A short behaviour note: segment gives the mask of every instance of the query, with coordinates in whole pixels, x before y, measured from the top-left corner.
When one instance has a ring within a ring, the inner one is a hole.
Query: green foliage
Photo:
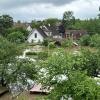
[[[91,40],[90,45],[92,47],[100,47],[100,35],[98,34],[94,34],[96,35],[91,36]]]
[[[32,28],[41,28],[39,27],[43,24],[42,21],[36,21],[34,20],[30,23],[32,24]]]
[[[37,55],[37,52],[27,52],[26,55]]]
[[[54,26],[60,21],[56,18],[49,18],[44,20],[43,21],[44,25],[48,25],[51,24],[49,25]]]
[[[83,29],[88,31],[89,34],[92,35],[97,33],[100,34],[100,19],[91,19],[87,20],[76,20],[75,24],[73,26],[74,29],[82,29],[83,31]]]
[[[35,62],[31,61],[28,59],[20,59],[18,56],[21,54],[20,49],[22,48],[20,48],[15,44],[8,41],[5,38],[1,37],[0,38],[0,75],[1,81],[0,83],[3,87],[4,85],[8,86],[9,82],[10,84],[13,83],[18,83],[18,82],[23,84],[27,84],[27,78],[32,79],[34,79],[35,81],[37,74],[36,76],[38,68],[35,67]]]
[[[0,75],[2,79],[1,84],[4,85],[4,82],[6,81],[4,81],[7,76],[6,72],[8,68],[10,63],[14,62],[16,59],[14,58],[20,54],[20,50],[19,52],[20,49],[15,45],[17,44],[14,44],[6,40],[5,38],[1,37],[0,38]]]
[[[5,35],[7,34],[5,34],[7,29],[12,27],[13,25],[13,18],[8,15],[4,15],[0,16],[0,35],[6,36]]]
[[[19,32],[23,33],[24,36],[27,37],[29,33],[27,30],[21,27],[12,27],[14,28],[9,28],[7,31],[7,35],[14,32]]]
[[[62,47],[72,47],[73,45],[73,41],[70,37],[70,39],[65,39],[67,40],[62,41]]]
[[[45,46],[48,46],[49,40],[50,39],[44,39],[43,43],[41,43]]]
[[[47,25],[55,26],[59,21],[57,18],[50,18],[46,19],[42,21],[38,21],[34,20],[30,23],[32,23],[32,28],[40,28],[40,26]]]
[[[25,38],[24,33],[18,32],[15,32],[8,34],[7,39],[12,42],[16,43],[20,43],[25,42]]]
[[[73,28],[72,27],[75,23],[75,17],[73,16],[73,12],[71,11],[66,11],[63,15],[63,23],[65,28],[69,29]]]
[[[47,59],[48,55],[48,53],[46,52],[27,52],[26,55],[29,56],[38,56],[36,57],[40,60],[44,60]]]
[[[50,42],[49,45],[49,49],[52,49],[56,47],[54,43],[55,42]]]
[[[81,37],[79,41],[82,46],[87,46],[96,47],[100,47],[100,35],[99,34],[95,34],[91,36],[89,35],[85,35],[82,37]]]
[[[39,52],[38,55],[38,59],[44,60],[48,58],[48,52]]]
[[[100,60],[100,58],[96,55],[93,53],[87,52],[88,51],[81,52],[80,50],[80,54],[77,54],[75,55],[71,53],[66,53],[63,51],[59,51],[57,52],[52,54],[52,56],[48,58],[45,62],[43,61],[41,65],[43,69],[44,68],[46,70],[45,75],[43,74],[41,74],[41,81],[44,86],[48,86],[52,87],[51,93],[50,93],[48,98],[51,100],[59,100],[63,97],[66,100],[70,97],[74,100],[99,100],[100,98],[100,86],[96,84],[98,82],[88,76],[87,75],[86,70],[82,69],[85,67],[87,70],[88,71],[93,68],[88,69],[89,66],[95,68],[97,66],[98,60]],[[86,54],[88,53],[88,55]],[[99,64],[98,66],[100,66]],[[95,67],[94,66],[95,64]]]
[[[11,66],[10,64],[10,70],[12,70],[11,73],[7,73],[7,77],[6,78],[7,84],[10,83],[16,83],[18,81],[23,84],[27,84],[27,78],[35,80],[37,79],[37,72],[38,68],[35,67],[35,63],[33,63],[33,62],[26,59],[20,59],[22,60],[17,60],[14,64],[13,62]]]
[[[91,39],[89,35],[85,35],[81,37],[79,41],[82,46],[89,46],[90,44]]]

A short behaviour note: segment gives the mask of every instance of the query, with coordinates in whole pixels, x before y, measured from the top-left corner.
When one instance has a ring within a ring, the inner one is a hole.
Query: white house
[[[30,25],[29,25],[26,30],[28,31],[32,31],[32,29]]]
[[[48,37],[47,36],[42,29],[38,28],[39,29],[32,29],[32,30],[29,35],[27,41],[30,43],[35,42],[35,43],[39,42],[43,42],[44,38]]]

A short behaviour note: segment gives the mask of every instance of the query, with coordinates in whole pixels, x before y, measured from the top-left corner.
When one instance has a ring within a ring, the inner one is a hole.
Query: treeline
[[[96,15],[96,18],[92,19],[84,20],[76,19],[73,12],[71,11],[67,11],[63,14],[63,18],[61,19],[53,18],[49,18],[42,21],[40,21],[32,20],[31,23],[21,23],[21,21],[19,21],[16,23],[20,26],[17,27],[15,27],[14,23],[15,25],[15,23],[13,19],[10,15],[1,15],[0,18],[0,35],[4,36],[5,37],[10,41],[12,42],[21,43],[25,42],[29,33],[26,29],[26,28],[19,25],[22,24],[30,24],[32,28],[39,28],[44,25],[48,25],[53,27],[54,26],[58,26],[62,25],[64,28],[64,30],[69,29],[73,29],[77,30],[80,29],[87,30],[88,34],[91,35],[96,34],[100,34],[100,16],[99,16],[100,14],[98,14],[98,18]]]

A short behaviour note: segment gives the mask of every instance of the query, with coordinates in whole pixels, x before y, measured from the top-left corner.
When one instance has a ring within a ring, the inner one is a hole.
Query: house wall
[[[39,42],[43,42],[43,38],[44,39],[42,35],[36,30],[32,31],[32,32],[30,36],[29,36],[27,41],[30,43],[35,42],[35,43]],[[36,39],[35,34],[37,34],[37,38]]]
[[[27,31],[32,31],[32,30],[31,26],[28,26],[27,29]]]
[[[62,37],[58,35],[56,35],[52,37],[55,39],[61,39]]]

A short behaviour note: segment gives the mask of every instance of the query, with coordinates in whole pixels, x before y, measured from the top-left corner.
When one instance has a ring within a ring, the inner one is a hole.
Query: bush
[[[56,47],[54,43],[52,42],[50,43],[49,44],[49,48],[52,49]]]
[[[81,37],[79,41],[79,43],[83,46],[89,46],[90,44],[90,35],[85,35]]]
[[[27,52],[26,55],[37,55],[37,53],[35,52]]]
[[[72,39],[66,39],[68,40],[64,40],[62,43],[62,47],[72,47],[73,46],[73,42]]]
[[[96,35],[92,35],[91,38],[90,46],[93,47],[100,47],[100,35],[98,34],[94,34]]]
[[[81,37],[79,41],[82,46],[87,46],[96,47],[100,47],[100,35],[98,34],[96,34],[91,36],[89,35],[85,35],[82,37]]]
[[[44,39],[43,43],[41,43],[45,46],[48,46],[49,40],[48,39]]]
[[[38,59],[46,59],[48,57],[48,53],[46,52],[39,52],[38,55]]]
[[[71,96],[72,100],[99,100],[100,98],[100,87],[98,84],[97,86],[97,81],[96,81],[92,78],[88,76],[84,70],[80,70],[86,66],[87,67],[86,69],[88,72],[88,67],[94,67],[94,65],[92,64],[97,64],[98,61],[96,61],[100,59],[96,57],[98,56],[93,55],[89,52],[86,51],[82,52],[80,50],[80,55],[74,55],[71,53],[62,51],[58,51],[60,52],[57,52],[48,58],[45,62],[43,61],[40,66],[47,70],[46,71],[46,72],[41,74],[41,81],[44,87],[48,86],[46,87],[52,88],[51,91],[46,100],[50,99],[51,100],[62,100],[60,99],[68,100],[69,96],[70,98]],[[98,83],[100,82],[98,79]],[[96,68],[97,65],[95,65]],[[87,58],[86,56],[87,54]],[[89,55],[89,59],[88,57]],[[87,66],[85,65],[89,65]],[[95,59],[96,58],[98,59]]]

